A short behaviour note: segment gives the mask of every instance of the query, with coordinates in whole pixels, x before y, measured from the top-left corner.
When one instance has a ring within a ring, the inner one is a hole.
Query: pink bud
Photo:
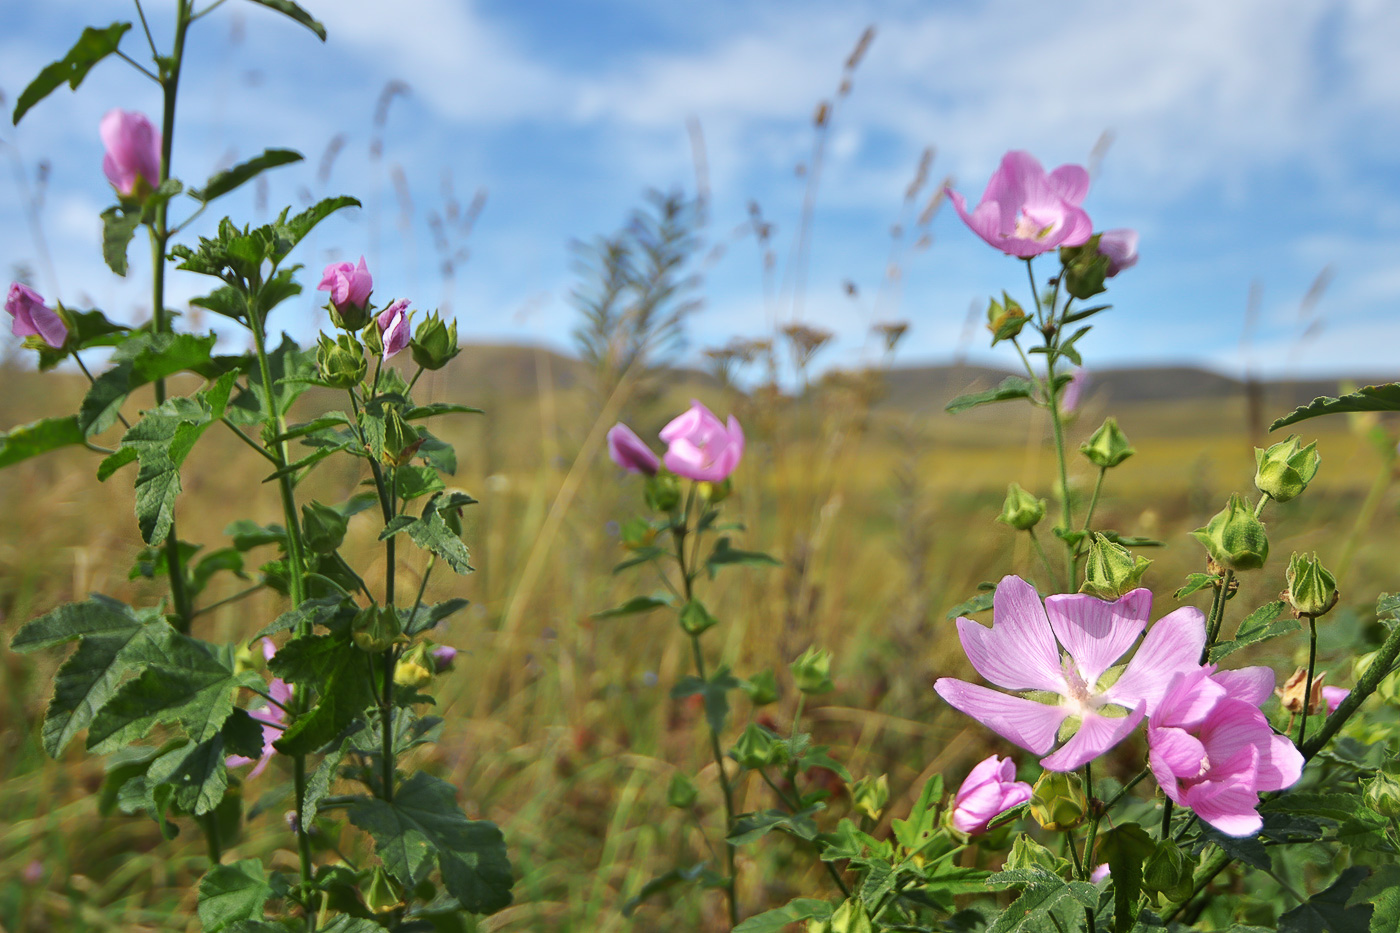
[[[666,425],[660,432],[660,438],[669,445],[664,460],[666,467],[677,475],[698,481],[721,482],[731,474],[740,462],[745,444],[745,437],[737,420],[731,415],[726,424],[698,401],[692,401],[692,407]]]
[[[4,309],[13,316],[12,333],[17,336],[38,335],[46,344],[56,349],[64,345],[68,332],[64,322],[56,312],[46,306],[42,297],[28,286],[13,282],[10,287]]]
[[[638,472],[654,476],[660,465],[660,460],[626,424],[618,423],[607,434],[608,449],[611,459],[619,466],[631,472]]]
[[[103,162],[103,171],[109,181],[123,198],[140,197],[139,182],[143,181],[148,189],[155,189],[159,184],[161,163],[162,138],[144,114],[114,108],[102,118],[99,129],[106,151]]]
[[[330,263],[325,267],[322,280],[317,289],[330,292],[330,301],[338,308],[349,306],[363,310],[367,304],[372,288],[372,279],[362,255],[357,266],[347,262]]]
[[[407,347],[411,339],[409,324],[409,316],[406,311],[410,302],[406,299],[398,299],[393,302],[378,315],[376,321],[381,338],[384,358],[390,358]]]
[[[449,646],[440,645],[432,648],[431,655],[433,661],[435,672],[440,673],[450,668],[458,653],[457,649]]]
[[[955,829],[968,835],[977,835],[986,831],[991,821],[1000,814],[1029,800],[1033,791],[1028,783],[1015,781],[1015,766],[1010,758],[1002,759],[993,755],[979,763],[969,774],[955,794],[951,822]]]
[[[1108,277],[1112,277],[1136,264],[1138,257],[1137,248],[1139,236],[1135,230],[1121,228],[1103,232],[1100,236],[1098,250],[1100,254],[1109,257]]]

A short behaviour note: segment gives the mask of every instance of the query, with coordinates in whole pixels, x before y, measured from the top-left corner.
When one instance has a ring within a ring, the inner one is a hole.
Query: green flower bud
[[[1187,899],[1193,889],[1194,862],[1176,845],[1169,840],[1158,843],[1156,849],[1143,865],[1142,888],[1150,894],[1160,895],[1173,902],[1181,902]]]
[[[1079,247],[1060,247],[1060,258],[1064,268],[1060,279],[1068,293],[1076,299],[1086,299],[1104,291],[1104,282],[1109,274],[1111,261],[1109,256],[1099,252],[1100,235],[1096,234]]]
[[[377,322],[372,322],[361,330],[360,336],[366,349],[371,357],[378,357],[383,355],[383,341]]]
[[[364,329],[366,324],[373,320],[373,307],[368,301],[361,307],[348,302],[338,307],[333,302],[328,302],[326,307],[335,326],[351,334]]]
[[[414,361],[425,369],[434,371],[442,368],[460,352],[455,318],[450,325],[446,325],[435,311],[426,317],[418,326],[410,345]]]
[[[778,695],[778,690],[775,676],[773,670],[764,670],[743,682],[741,686],[751,702],[754,706],[761,706],[776,702]]]
[[[785,763],[788,759],[787,744],[756,723],[750,723],[735,744],[732,753],[735,760],[743,767],[754,770]]]
[[[362,347],[353,334],[339,334],[334,340],[323,334],[318,341],[317,361],[319,374],[322,381],[335,388],[348,389],[360,383],[367,373],[367,364]]]
[[[1255,517],[1254,510],[1248,500],[1238,494],[1232,494],[1228,505],[1211,519],[1205,527],[1192,532],[1217,564],[1238,571],[1261,568],[1267,559],[1269,547],[1264,524]]]
[[[725,500],[730,494],[732,490],[732,481],[727,477],[722,481],[718,482],[704,481],[697,482],[696,487],[697,494],[704,500],[716,505]]]
[[[1287,502],[1302,493],[1317,473],[1320,458],[1316,449],[1316,441],[1305,447],[1300,447],[1300,437],[1291,434],[1286,440],[1276,444],[1265,450],[1255,448],[1256,464],[1255,486],[1262,492],[1279,502]]]
[[[396,408],[389,407],[385,416],[384,462],[394,467],[409,462],[422,444],[423,440],[414,428],[404,420]]]
[[[1363,798],[1367,806],[1382,816],[1392,820],[1400,819],[1400,782],[1394,774],[1389,773],[1390,768],[1378,771],[1370,780],[1363,782]]]
[[[679,478],[674,474],[663,471],[659,471],[646,480],[644,488],[644,497],[648,506],[657,512],[669,512],[677,508],[681,500],[681,492]]]
[[[314,501],[302,506],[302,529],[304,542],[313,553],[328,554],[336,550],[342,543],[348,527],[347,519],[336,509]]]
[[[873,927],[867,911],[861,901],[855,898],[851,898],[838,907],[828,922],[829,933],[872,933]]]
[[[1005,292],[1003,292],[1003,301],[999,302],[994,298],[990,300],[987,315],[987,327],[993,336],[993,345],[1003,340],[1011,339],[1019,335],[1028,318],[1021,306]]]
[[[1047,504],[1046,499],[1038,499],[1024,489],[1018,484],[1013,482],[1009,485],[1002,511],[996,520],[1009,525],[1018,530],[1029,531],[1042,520],[1046,512]]]
[[[814,646],[808,649],[797,659],[790,664],[790,670],[800,691],[809,695],[825,693],[834,690],[834,684],[830,678],[831,654]]]
[[[1009,870],[1029,870],[1042,869],[1058,874],[1065,865],[1065,861],[1037,842],[1028,834],[1018,833],[1006,858],[1005,868]]]
[[[710,613],[702,603],[693,599],[682,608],[679,619],[681,626],[686,633],[697,636],[717,624],[718,620]]]
[[[382,653],[397,644],[407,644],[408,640],[403,634],[397,611],[391,607],[370,607],[363,609],[356,615],[352,629],[352,640],[360,649],[370,653]]]
[[[377,865],[372,870],[369,886],[363,893],[365,904],[374,914],[386,914],[403,906],[404,902],[398,891],[397,885],[383,867]]]
[[[1080,447],[1080,452],[1095,465],[1105,469],[1115,467],[1134,454],[1135,450],[1118,426],[1115,418],[1108,416],[1100,428],[1084,443]]]
[[[853,808],[873,821],[878,821],[889,800],[888,776],[883,774],[876,778],[864,777],[857,781],[850,789]]]
[[[1085,581],[1078,591],[1105,600],[1117,600],[1125,593],[1139,586],[1144,573],[1151,561],[1143,557],[1134,555],[1121,545],[1098,533],[1091,533],[1091,544],[1088,551],[1085,572]]]
[[[398,659],[394,671],[394,683],[416,689],[424,686],[431,680],[434,669],[434,662],[429,653],[429,649],[426,643],[420,642]]]
[[[667,790],[667,801],[669,806],[679,809],[688,809],[694,805],[698,797],[698,789],[692,780],[682,772],[677,771],[673,774]]]
[[[1044,771],[1033,787],[1033,793],[1030,803],[1030,813],[1042,827],[1051,831],[1068,831],[1082,822],[1088,806],[1081,779],[1075,773]]]
[[[1298,617],[1319,617],[1330,611],[1337,602],[1339,597],[1334,576],[1320,564],[1315,554],[1310,558],[1295,552],[1291,557],[1286,573],[1288,587],[1287,598]]]

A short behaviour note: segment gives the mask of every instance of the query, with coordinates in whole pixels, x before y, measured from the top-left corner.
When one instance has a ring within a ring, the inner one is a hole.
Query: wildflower
[[[1052,750],[1066,724],[1073,733],[1061,748],[1041,761],[1043,767],[1057,771],[1073,770],[1113,748],[1155,709],[1176,674],[1196,669],[1205,641],[1204,616],[1194,607],[1183,607],[1158,620],[1116,681],[1103,676],[1132,646],[1146,626],[1152,599],[1150,591],[1138,588],[1111,602],[1080,594],[1050,596],[1043,603],[1030,583],[1011,575],[999,583],[994,596],[994,623],[991,629],[965,617],[957,619],[960,640],[974,668],[990,682],[1011,691],[1033,691],[1049,695],[1053,702],[1012,695],[952,678],[939,678],[934,688],[944,700],[1016,744],[1040,755]]]
[[[1088,241],[1092,234],[1092,224],[1087,214],[1079,206],[1088,191],[1089,177],[1086,169],[1075,165],[1062,165],[1047,175],[1038,161],[1026,151],[1011,151],[1004,156],[975,209],[969,214],[963,196],[949,188],[948,194],[960,216],[977,235],[1002,252],[1021,258],[1029,258],[1063,246],[1078,246]]]
[[[324,268],[322,280],[317,290],[328,291],[336,323],[348,330],[357,330],[365,325],[368,318],[367,309],[373,282],[362,255],[357,266],[347,262],[330,263]]]
[[[1275,733],[1259,707],[1273,692],[1274,674],[1265,666],[1218,672],[1210,665],[1179,674],[1148,720],[1149,765],[1164,794],[1175,803],[1191,808],[1201,820],[1231,836],[1249,836],[1263,827],[1257,809],[1260,791],[1282,790],[1298,781],[1304,763],[1301,755],[1288,738]]]
[[[630,472],[638,472],[654,476],[660,465],[660,460],[626,424],[618,423],[607,434],[608,449],[611,459],[619,466]]]
[[[45,305],[43,297],[31,288],[21,283],[16,282],[11,284],[5,304],[5,310],[13,316],[12,334],[23,337],[37,335],[49,346],[56,349],[61,348],[67,340],[68,329],[58,313]]]
[[[410,302],[406,299],[399,299],[390,303],[376,318],[376,325],[382,341],[384,358],[390,358],[407,347],[410,341],[409,316],[406,311]]]
[[[1033,790],[1028,783],[1015,781],[1015,766],[1010,757],[1003,759],[993,754],[974,767],[955,794],[951,817],[953,828],[970,836],[984,833],[993,819],[1003,813],[1030,800]]]
[[[434,310],[419,325],[410,344],[414,361],[425,369],[432,371],[438,371],[460,353],[458,342],[457,326],[455,318],[449,325]]]
[[[433,648],[430,653],[433,663],[435,673],[441,673],[449,669],[452,665],[458,652],[456,648],[439,644]]]
[[[697,481],[720,482],[727,478],[737,466],[743,454],[745,439],[737,419],[731,414],[726,425],[699,401],[692,401],[691,408],[667,424],[660,432],[660,438],[669,445],[664,458],[665,465],[675,474]]]
[[[141,200],[159,185],[161,162],[162,137],[144,114],[113,108],[101,119],[99,130],[106,151],[103,160],[103,171],[109,181],[123,199]]]
[[[1135,265],[1138,260],[1137,246],[1139,237],[1136,230],[1120,228],[1103,232],[1100,236],[1097,249],[1101,255],[1108,257],[1109,261],[1107,276],[1112,278],[1122,271]]]
[[[293,687],[279,678],[274,678],[269,685],[268,694],[275,702],[259,710],[250,711],[250,716],[262,724],[263,749],[248,777],[256,777],[265,769],[275,752],[273,743],[279,738],[283,730],[286,714],[285,705],[290,701],[293,691]],[[254,759],[237,755],[226,757],[226,767],[236,767],[251,763]],[[269,638],[263,640],[263,652],[266,659],[271,660],[275,653],[275,647]]]
[[[1081,367],[1074,370],[1070,380],[1063,388],[1060,398],[1060,408],[1063,414],[1073,413],[1077,408],[1083,391],[1088,381],[1088,370]]]

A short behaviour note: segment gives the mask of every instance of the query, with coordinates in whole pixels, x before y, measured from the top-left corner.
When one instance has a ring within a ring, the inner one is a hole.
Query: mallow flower
[[[56,349],[62,347],[66,341],[68,330],[58,313],[46,306],[41,295],[28,286],[16,282],[11,284],[5,304],[5,310],[13,316],[12,334],[23,337],[37,335],[48,345]]]
[[[1086,169],[1076,165],[1062,165],[1047,175],[1038,160],[1025,151],[1012,151],[1007,153],[991,178],[977,206],[969,213],[962,195],[948,187],[948,194],[961,218],[982,239],[1000,251],[1021,258],[1030,258],[1063,246],[1078,246],[1087,242],[1093,233],[1091,220],[1080,205],[1088,191],[1090,180]]]
[[[1148,721],[1149,765],[1164,794],[1175,803],[1190,808],[1203,821],[1231,836],[1249,836],[1263,827],[1257,809],[1260,792],[1286,789],[1300,778],[1304,760],[1289,738],[1275,733],[1259,707],[1272,694],[1275,681],[1272,669],[1261,667],[1216,672],[1213,664],[1177,674]]]
[[[102,166],[105,175],[122,198],[139,198],[158,186],[160,176],[162,137],[146,116],[138,112],[113,109],[105,114],[99,125],[99,131],[106,151]]]
[[[736,418],[731,414],[726,424],[701,403],[693,400],[691,408],[667,424],[660,432],[660,438],[669,445],[664,460],[666,467],[677,475],[697,481],[721,482],[731,474],[740,462],[745,444],[744,434]]]
[[[407,347],[412,337],[407,310],[409,303],[408,299],[396,299],[377,315],[376,324],[379,331],[383,348],[383,358],[390,358]]]
[[[270,704],[261,709],[248,711],[251,717],[262,724],[263,750],[247,777],[255,777],[263,771],[275,753],[273,743],[279,739],[285,727],[286,710],[281,708],[289,704],[294,688],[278,677],[269,683],[268,695],[280,705]],[[226,767],[236,767],[251,763],[255,759],[234,755],[226,758]],[[275,647],[269,638],[263,640],[263,654],[269,660],[275,655]]]
[[[347,262],[336,262],[328,264],[323,271],[323,278],[317,289],[330,292],[330,301],[338,309],[349,306],[362,311],[368,302],[373,283],[372,277],[362,255],[357,266]]]
[[[1010,757],[1003,759],[993,754],[974,767],[955,794],[951,816],[953,828],[967,835],[977,835],[986,831],[991,821],[1001,814],[1030,800],[1033,791],[1029,783],[1015,781],[1015,766]]]
[[[608,431],[607,440],[609,455],[617,465],[628,471],[655,475],[660,465],[660,459],[626,424],[618,423]]]
[[[1033,587],[1017,576],[1005,576],[994,593],[992,628],[962,617],[956,623],[963,648],[974,668],[988,681],[1016,694],[1009,694],[949,677],[936,680],[935,690],[948,703],[1019,746],[1042,756],[1055,747],[1062,733],[1071,733],[1063,746],[1040,761],[1043,768],[1070,772],[1113,748],[1155,710],[1175,676],[1197,668],[1206,637],[1203,614],[1193,607],[1183,607],[1158,620],[1116,679],[1110,671],[1138,640],[1150,615],[1152,596],[1148,589],[1134,589],[1112,603],[1082,594],[1049,596],[1043,603]]]
[[[1139,237],[1137,231],[1125,228],[1119,228],[1103,232],[1100,236],[1098,244],[1098,252],[1109,259],[1108,277],[1116,276],[1120,272],[1135,265],[1138,260],[1137,246]]]

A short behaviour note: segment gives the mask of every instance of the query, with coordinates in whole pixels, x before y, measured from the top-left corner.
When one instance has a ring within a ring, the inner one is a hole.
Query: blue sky
[[[379,297],[410,296],[420,308],[449,304],[465,340],[541,342],[565,350],[574,320],[570,242],[617,229],[648,188],[696,187],[689,120],[703,129],[712,202],[706,242],[727,247],[705,270],[705,309],[690,322],[691,353],[798,318],[839,335],[822,362],[850,366],[871,358],[867,330],[876,320],[910,320],[902,361],[1009,360],[987,350],[984,331],[966,338],[968,307],[1007,287],[1024,298],[1024,269],[978,241],[948,209],[933,220],[929,248],[900,254],[900,282],[888,281],[892,228],[924,147],[937,147],[929,184],[948,176],[974,202],[1004,150],[1028,148],[1047,165],[1085,161],[1105,133],[1113,134],[1085,205],[1098,228],[1137,227],[1143,260],[1112,283],[1112,310],[1080,346],[1090,366],[1193,361],[1229,372],[1395,375],[1400,329],[1400,61],[1400,7],[1377,0],[1306,3],[1287,0],[1186,0],[1170,4],[984,2],[670,2],[615,0],[581,3],[444,0],[306,0],[330,32],[325,44],[289,20],[244,0],[230,0],[193,28],[176,134],[175,173],[191,184],[268,146],[297,148],[308,161],[268,175],[267,205],[303,204],[306,195],[355,194],[366,209],[325,223],[300,259],[315,271],[330,259],[369,257]],[[158,112],[158,89],[115,58],[97,67],[77,94],[62,88],[14,127],[0,125],[0,275],[28,266],[42,291],[131,320],[148,313],[149,266],[138,248],[129,280],[116,280],[100,261],[98,212],[113,200],[101,173],[97,120],[112,106]],[[816,103],[833,95],[850,48],[868,24],[878,32],[835,116],[817,199],[804,300],[765,301],[759,251],[751,237],[735,237],[754,199],[775,227],[779,272],[788,259],[807,187],[794,169],[810,157]],[[9,103],[44,64],[62,55],[84,26],[132,18],[135,9],[117,0],[49,0],[0,9],[0,85]],[[450,249],[470,252],[451,283],[443,281],[428,215],[446,210],[445,178],[462,208],[481,190],[487,202],[472,231],[454,230]],[[32,188],[39,160],[51,162],[41,219],[53,269],[42,262],[26,218],[21,176]],[[375,103],[391,80],[408,88],[390,104],[381,159],[371,158]],[[274,322],[305,339],[320,320],[312,293]],[[218,205],[239,219],[267,219],[252,186]],[[168,41],[171,2],[146,2],[158,41]],[[1302,298],[1324,268],[1332,275],[1323,299],[1303,314]],[[206,286],[180,273],[170,283],[175,304]],[[1257,326],[1243,339],[1252,282],[1261,296]],[[324,184],[316,175],[328,144],[344,139]],[[139,57],[145,42],[135,30],[122,47]],[[412,199],[409,212],[393,185],[399,172]]]

